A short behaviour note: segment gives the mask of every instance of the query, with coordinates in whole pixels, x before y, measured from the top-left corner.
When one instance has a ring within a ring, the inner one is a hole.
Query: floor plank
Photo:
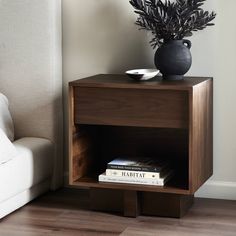
[[[193,236],[198,235],[203,236],[236,236],[236,201],[229,201],[205,199],[196,199],[194,205],[186,216],[181,219],[162,218],[141,216],[136,218],[128,218],[118,215],[110,213],[96,212],[89,211],[89,195],[87,190],[81,190],[63,189],[56,192],[52,192],[45,195],[32,202],[19,210],[6,217],[0,221],[0,236],[39,236],[44,235],[55,236],[106,235],[139,236],[150,236],[154,235],[175,236]]]

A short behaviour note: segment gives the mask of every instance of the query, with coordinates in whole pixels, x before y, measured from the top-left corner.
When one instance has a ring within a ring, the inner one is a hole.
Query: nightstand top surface
[[[201,84],[212,79],[211,77],[185,77],[185,79],[180,81],[164,81],[163,82],[162,77],[158,76],[151,80],[147,81],[138,82],[130,78],[126,75],[118,74],[98,74],[100,75],[96,75],[82,79],[77,80],[70,82],[70,86],[89,87],[94,87],[111,88],[115,88],[142,89],[152,89],[179,90],[191,90],[193,87]]]

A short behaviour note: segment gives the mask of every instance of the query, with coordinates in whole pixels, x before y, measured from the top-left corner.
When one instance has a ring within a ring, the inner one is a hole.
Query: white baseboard
[[[195,197],[208,198],[219,199],[232,200],[236,200],[236,182],[232,182],[216,181],[209,181],[205,184],[196,192]]]

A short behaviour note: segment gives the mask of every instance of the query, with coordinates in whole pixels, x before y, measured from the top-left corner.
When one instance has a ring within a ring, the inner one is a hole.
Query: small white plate
[[[126,71],[126,74],[133,79],[139,81],[145,81],[153,78],[158,75],[159,71],[160,70],[154,69],[134,69],[136,70],[132,70]]]

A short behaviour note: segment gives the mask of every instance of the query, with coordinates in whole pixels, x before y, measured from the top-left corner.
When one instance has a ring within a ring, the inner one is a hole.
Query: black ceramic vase
[[[164,80],[179,80],[183,79],[184,74],[186,74],[190,68],[192,64],[192,58],[190,50],[191,46],[191,42],[188,40],[183,39],[185,40],[171,40],[166,42],[161,46],[157,49],[155,56],[155,64],[162,74]]]

